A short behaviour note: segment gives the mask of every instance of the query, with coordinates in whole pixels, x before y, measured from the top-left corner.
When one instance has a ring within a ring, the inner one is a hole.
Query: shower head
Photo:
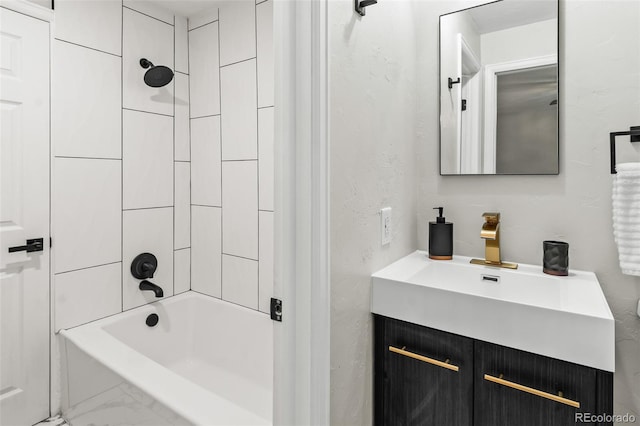
[[[144,58],[140,59],[140,64],[143,68],[148,69],[144,76],[144,81],[148,86],[157,88],[162,87],[166,85],[172,81],[174,75],[173,71],[169,68],[165,66],[156,66],[151,62]]]

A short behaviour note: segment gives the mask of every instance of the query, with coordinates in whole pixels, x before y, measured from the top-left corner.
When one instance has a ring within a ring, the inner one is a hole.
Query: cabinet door
[[[468,426],[472,424],[473,380],[473,343],[472,339],[388,318],[378,317],[376,324],[376,425]],[[382,328],[384,337],[380,332]]]
[[[475,341],[475,369],[474,386],[475,390],[474,413],[476,426],[563,426],[581,424],[578,420],[583,413],[597,414],[596,399],[596,369],[480,341]]]

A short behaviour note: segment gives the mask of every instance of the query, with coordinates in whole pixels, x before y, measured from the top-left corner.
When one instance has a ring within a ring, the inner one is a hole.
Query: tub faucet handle
[[[142,253],[135,257],[131,264],[131,272],[134,277],[138,279],[142,279],[153,278],[155,272],[157,268],[158,264],[157,258],[153,254],[149,253]]]

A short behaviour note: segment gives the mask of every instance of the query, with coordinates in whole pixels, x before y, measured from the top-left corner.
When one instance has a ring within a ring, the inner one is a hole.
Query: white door
[[[0,265],[0,425],[30,425],[48,417],[49,411],[49,167],[49,23],[0,7]],[[28,240],[43,238],[42,251],[19,250]]]

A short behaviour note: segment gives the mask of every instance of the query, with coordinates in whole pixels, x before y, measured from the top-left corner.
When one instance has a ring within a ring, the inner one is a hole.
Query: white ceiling
[[[480,34],[501,30],[514,27],[557,18],[557,12],[558,4],[557,0],[504,0],[469,9],[466,12],[470,14],[475,23]]]

